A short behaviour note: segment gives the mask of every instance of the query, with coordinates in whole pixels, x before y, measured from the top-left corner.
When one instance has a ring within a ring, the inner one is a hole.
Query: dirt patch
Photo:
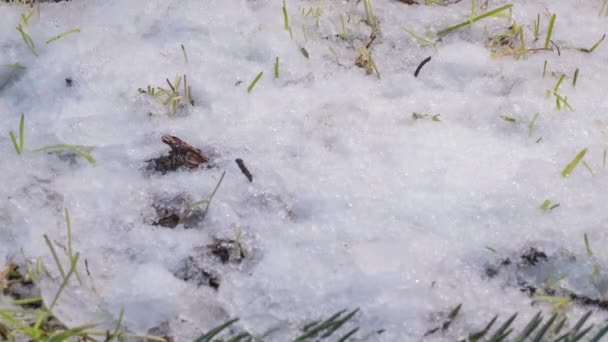
[[[602,273],[603,267],[590,255],[577,255],[562,249],[550,252],[537,246],[527,248],[511,257],[506,257],[484,267],[483,274],[486,279],[502,279],[507,285],[516,287],[522,292],[536,300],[541,296],[558,297],[567,298],[571,303],[582,306],[589,306],[608,311],[608,300],[603,299],[608,291],[608,276]]]
[[[157,216],[152,221],[153,226],[154,225],[173,229],[182,223],[186,229],[195,228],[203,221],[206,215],[204,208],[198,205],[195,205],[190,196],[186,194],[180,194],[170,198],[157,198],[152,205]]]
[[[204,155],[200,149],[194,147],[177,137],[166,134],[161,137],[162,142],[168,145],[171,149],[168,154],[155,158],[147,160],[148,165],[147,169],[165,174],[172,171],[176,171],[180,169],[187,169],[191,170],[210,165],[208,157]]]
[[[216,290],[220,287],[220,279],[218,275],[212,272],[205,269],[196,261],[194,257],[190,256],[181,262],[177,269],[174,273],[175,276],[184,281],[193,283],[197,285],[198,287],[203,286],[208,286]]]

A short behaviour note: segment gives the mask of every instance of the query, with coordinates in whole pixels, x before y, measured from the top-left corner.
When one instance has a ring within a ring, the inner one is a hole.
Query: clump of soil
[[[9,264],[4,270],[0,271],[0,287],[4,295],[13,298],[14,300],[18,300],[27,298],[40,297],[40,289],[36,286],[32,280],[24,276],[20,271],[20,267],[14,264]],[[36,302],[21,305],[24,306],[22,307],[37,309],[42,307],[42,301]]]
[[[198,287],[205,285],[217,290],[220,285],[220,281],[219,276],[210,271],[203,269],[196,260],[191,256],[189,256],[181,262],[174,274],[178,278],[187,282],[195,283]]]
[[[204,219],[206,212],[199,206],[193,206],[193,202],[189,196],[185,194],[181,194],[172,198],[166,199],[158,198],[160,199],[155,200],[152,206],[155,210],[157,216],[152,223],[154,225],[165,227],[173,229],[179,224],[183,224],[185,229],[194,228]]]
[[[161,137],[161,141],[168,145],[171,149],[168,154],[155,158],[147,160],[148,165],[148,169],[151,169],[162,174],[172,171],[176,171],[183,168],[192,170],[209,164],[209,159],[204,155],[200,149],[194,147],[175,136],[166,134]]]
[[[209,249],[210,254],[219,259],[223,264],[230,263],[241,263],[246,256],[246,254],[241,242],[233,239],[219,239],[215,238],[213,243],[207,246]]]
[[[568,297],[573,303],[584,306],[592,306],[604,310],[608,310],[608,300],[603,299],[608,292],[608,276],[601,270],[605,269],[590,255],[576,255],[561,249],[550,253],[538,247],[530,247],[511,257],[502,258],[498,262],[484,266],[484,276],[489,279],[500,277],[506,281],[507,285],[516,286],[521,291],[531,297],[538,295]]]

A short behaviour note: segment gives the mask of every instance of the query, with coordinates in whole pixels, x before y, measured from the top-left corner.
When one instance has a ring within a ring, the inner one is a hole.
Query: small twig
[[[253,177],[241,158],[237,158],[235,161],[237,164],[241,172],[245,175],[247,179],[251,182],[253,181]]]

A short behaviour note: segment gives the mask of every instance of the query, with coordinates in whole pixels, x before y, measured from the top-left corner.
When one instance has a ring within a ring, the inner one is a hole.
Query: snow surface
[[[488,18],[446,36],[433,47],[424,47],[402,30],[404,26],[422,35],[460,22],[469,17],[470,5],[466,0],[449,6],[408,6],[398,1],[372,0],[380,32],[370,49],[382,79],[354,66],[358,47],[367,43],[371,28],[364,23],[363,1],[286,1],[293,37],[285,30],[280,0],[126,0],[74,1],[42,5],[27,27],[40,56],[32,56],[15,28],[25,7],[0,3],[0,64],[20,63],[28,69],[0,68],[0,145],[2,185],[0,189],[0,262],[42,257],[50,269],[56,271],[42,234],[61,242],[67,238],[62,208],[70,209],[74,248],[87,262],[97,294],[73,284],[59,302],[56,315],[70,326],[94,322],[110,328],[123,307],[127,329],[141,333],[168,320],[172,335],[182,342],[232,317],[241,317],[240,326],[259,335],[277,326],[279,330],[270,340],[286,340],[303,322],[328,316],[343,308],[362,308],[356,322],[371,340],[392,341],[418,340],[439,322],[433,318],[463,302],[460,320],[448,334],[426,338],[450,340],[483,326],[495,313],[505,317],[516,311],[529,318],[537,309],[526,295],[503,278],[487,279],[483,267],[532,246],[584,255],[583,233],[588,233],[596,260],[607,261],[606,239],[608,174],[602,160],[608,132],[606,90],[608,67],[605,41],[590,55],[565,47],[591,47],[608,29],[608,18],[597,15],[602,1],[513,1],[512,19],[524,26],[527,46],[542,46],[547,28],[547,10],[557,15],[552,38],[562,53],[542,51],[517,58],[492,58],[484,39],[506,30],[513,22],[506,18]],[[241,265],[222,265],[207,256],[202,262],[221,276],[220,290],[183,281],[173,274],[185,258],[196,255],[216,237],[233,239],[240,230],[248,256]],[[226,175],[203,222],[193,229],[151,226],[154,199],[186,194],[194,202],[208,197],[224,170]],[[159,174],[145,172],[145,161],[169,151],[159,138],[168,132],[212,155],[215,168]],[[137,88],[166,85],[164,79],[187,73],[196,103],[173,114]],[[75,164],[34,149],[60,143],[90,146],[95,166],[78,157]],[[7,132],[18,129],[20,113],[25,113],[25,154],[16,156]],[[567,76],[559,90],[575,110],[557,110],[554,96],[545,96],[563,72]],[[565,179],[560,172],[582,148],[589,148],[584,160],[594,171],[593,175],[581,164]],[[59,280],[43,279],[42,288],[46,302],[55,294]],[[242,157],[255,178],[250,184],[233,161]],[[439,122],[413,119],[411,112],[441,114]],[[47,38],[76,27],[82,31],[45,45]],[[533,44],[533,21],[541,13],[540,40]],[[550,211],[538,210],[545,198],[561,205]],[[415,79],[413,70],[429,55],[432,59]],[[347,39],[341,40],[340,13],[346,19]],[[246,87],[260,71],[263,75],[250,94]],[[530,137],[527,126],[536,112],[540,115]],[[280,78],[273,79],[274,57],[279,57]],[[320,17],[301,15],[311,7],[321,9]],[[571,86],[575,67],[580,69],[576,87]],[[588,308],[574,306],[568,313],[579,314]],[[508,2],[490,0],[488,10]],[[189,63],[185,63],[180,44],[185,46]],[[517,119],[514,124],[501,119],[502,115]],[[75,84],[66,88],[68,76]]]

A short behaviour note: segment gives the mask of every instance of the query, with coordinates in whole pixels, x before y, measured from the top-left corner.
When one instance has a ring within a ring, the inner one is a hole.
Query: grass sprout
[[[274,78],[277,79],[279,78],[279,57],[277,57],[275,58],[274,69]]]
[[[371,4],[371,0],[364,0],[364,5],[366,18],[366,22],[369,24],[372,29],[371,37],[375,37],[377,33],[378,28],[377,27],[377,22],[373,12],[373,9]]]
[[[495,16],[501,12],[511,9],[513,5],[511,4],[507,4],[474,17],[471,17],[467,20],[461,23],[448,27],[437,32],[437,35],[441,37],[460,28],[468,26],[480,20],[488,17]]]
[[[9,68],[23,70],[27,68],[19,63],[14,63],[12,64],[4,64],[1,66]]]
[[[548,50],[551,39],[552,34],[555,20],[556,19],[556,15],[554,14],[552,14],[550,18],[548,29],[545,41],[544,48]]]
[[[417,34],[412,30],[406,27],[403,27],[403,30],[416,40],[420,41],[423,45],[424,46],[435,46],[436,42],[434,42],[421,36]]]
[[[537,17],[534,22],[534,36],[533,40],[534,42],[538,41],[539,37],[540,19],[540,14],[538,14]]]
[[[9,135],[13,144],[13,146],[17,154],[19,155],[23,152],[24,146],[24,131],[25,119],[24,114],[22,114],[20,119],[19,132],[19,137],[17,141],[17,139],[14,132],[12,131],[9,132]]]
[[[186,50],[183,44],[181,44],[181,48],[186,65],[187,63],[188,65],[188,58]]]
[[[48,44],[58,40],[64,37],[75,33],[79,33],[81,32],[79,28],[74,28],[76,29],[72,29],[59,34],[53,37],[46,41],[46,44]]]
[[[169,109],[174,115],[177,111],[178,107],[186,101],[192,106],[194,106],[195,102],[192,96],[192,89],[187,83],[187,75],[176,76],[173,83],[167,78],[166,81],[169,87],[168,89],[161,87],[157,87],[155,88],[148,85],[146,88],[138,88],[138,93],[147,94],[153,97]],[[182,83],[183,80],[183,91],[180,91]]]
[[[283,4],[282,8],[284,23],[284,29],[289,32],[291,38],[293,36],[290,24],[289,23],[289,18],[286,5],[286,1],[284,0],[283,0]]]
[[[251,92],[255,86],[262,76],[263,75],[263,71],[259,73],[256,76],[249,85],[247,89],[247,93],[251,93]]]
[[[558,80],[558,81],[555,86],[554,88],[554,92],[557,92],[561,84],[565,78],[567,76],[564,74],[562,74]]]
[[[66,144],[58,144],[57,145],[53,145],[47,146],[33,151],[36,152],[42,151],[51,152],[59,152],[67,149],[71,152],[83,158],[92,165],[96,164],[96,160],[94,158],[89,152],[90,148],[78,145]]]
[[[528,126],[528,132],[529,136],[532,136],[533,131],[537,120],[538,120],[539,115],[538,111],[533,117]]]
[[[604,40],[606,36],[606,34],[604,34],[592,47],[588,49],[582,48],[579,49],[580,51],[588,53],[592,53]]]
[[[37,52],[36,51],[34,43],[32,39],[29,35],[24,29],[23,25],[20,22],[16,28],[19,33],[20,33],[23,40],[26,45],[31,52],[34,56],[38,56]]]
[[[572,84],[573,88],[574,87],[576,86],[576,82],[579,74],[579,68],[576,68],[574,74]]]
[[[579,152],[574,158],[563,170],[561,174],[564,178],[570,175],[575,168],[581,161],[584,157],[587,152],[588,148],[585,148]]]

